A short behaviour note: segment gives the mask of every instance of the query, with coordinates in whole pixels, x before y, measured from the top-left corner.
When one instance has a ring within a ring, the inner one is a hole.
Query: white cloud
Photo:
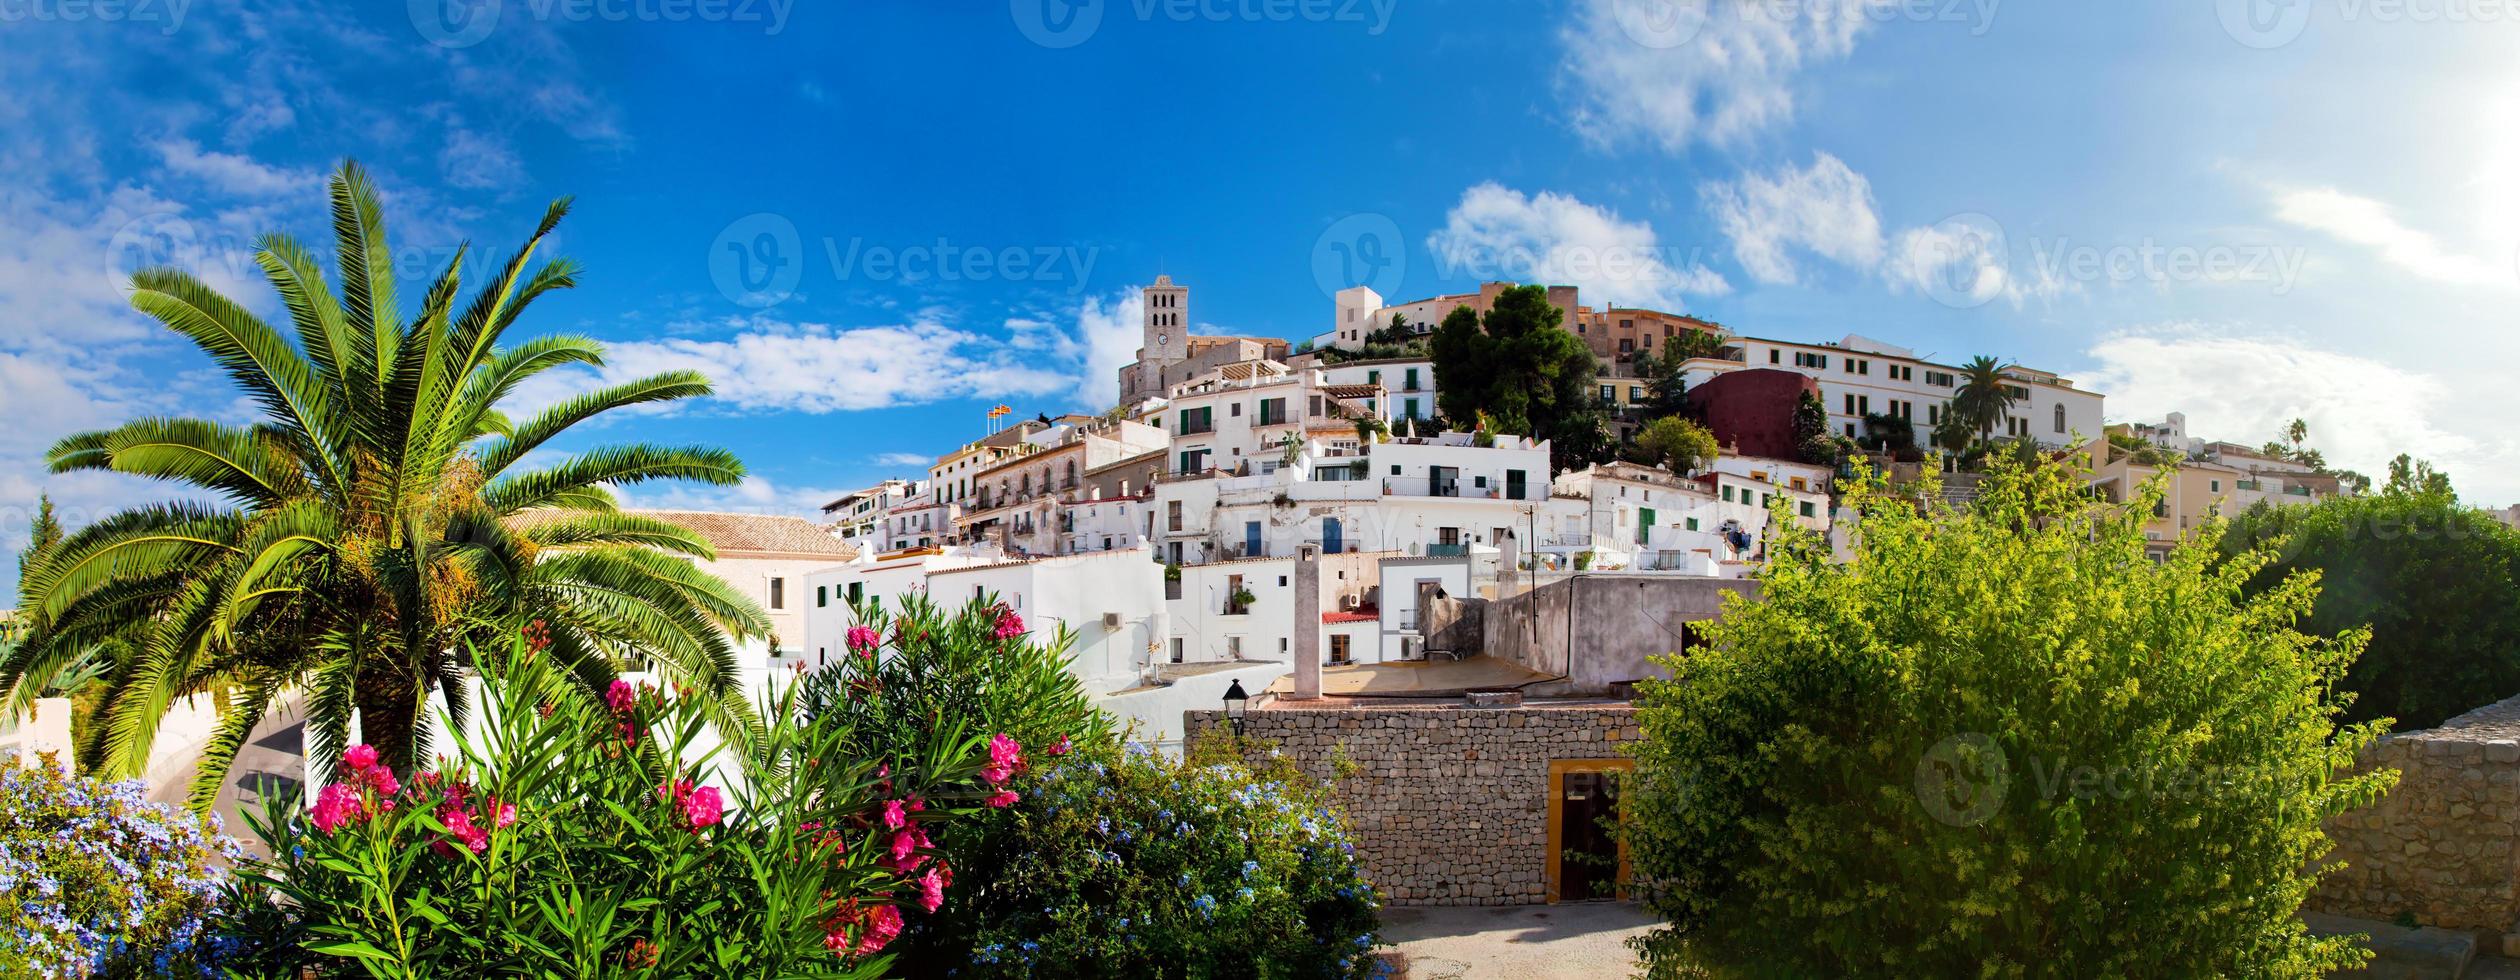
[[[1625,221],[1612,212],[1565,195],[1545,191],[1530,196],[1489,181],[1469,188],[1448,215],[1445,227],[1430,235],[1427,242],[1445,278],[1511,279],[1578,286],[1594,306],[1615,303],[1675,311],[1687,310],[1687,295],[1719,295],[1730,291],[1728,282],[1700,262],[1694,252],[1660,244],[1653,229],[1645,223]]]
[[[323,177],[312,171],[271,166],[241,155],[203,149],[190,139],[172,138],[159,141],[154,148],[170,171],[196,178],[216,192],[250,198],[266,198],[316,195],[323,192]]]
[[[923,469],[932,464],[932,457],[926,454],[911,452],[888,452],[876,454],[870,461],[875,465],[889,467],[918,467]]]
[[[1814,0],[1791,4],[1692,0],[1587,0],[1578,6],[1573,22],[1560,30],[1560,93],[1570,104],[1570,121],[1576,132],[1599,147],[1642,141],[1676,154],[1696,142],[1732,145],[1791,118],[1795,110],[1794,77],[1807,65],[1845,57],[1871,23],[1878,0]]]
[[[1884,247],[1882,229],[1868,180],[1833,156],[1822,151],[1808,168],[1782,167],[1771,175],[1747,174],[1737,181],[1710,183],[1701,187],[1701,196],[1710,214],[1733,244],[1735,256],[1754,280],[1772,284],[1793,284],[1799,279],[1790,252],[1805,251],[1850,267],[1868,270],[1881,260]]]
[[[1134,362],[1144,337],[1142,294],[1133,289],[1114,299],[1087,297],[1076,314],[1077,326],[1073,337],[1081,351],[1082,368],[1074,400],[1078,406],[1097,409],[1110,407],[1119,397],[1117,374],[1120,368]]]
[[[733,485],[725,486],[672,482],[648,483],[614,489],[624,506],[634,508],[803,517],[818,522],[824,518],[819,507],[854,491],[850,488],[786,486],[757,475],[748,475]]]
[[[2450,250],[2429,234],[2402,224],[2385,203],[2329,188],[2278,192],[2275,216],[2280,220],[2374,250],[2383,260],[2424,278],[2456,284],[2513,285],[2515,269]]]
[[[2433,461],[2450,471],[2463,496],[2479,502],[2513,499],[2520,489],[2512,474],[2520,451],[2499,427],[2520,398],[2486,378],[2454,379],[2398,367],[2362,354],[2311,347],[2297,339],[2211,330],[2192,324],[2173,324],[2107,336],[2087,350],[2099,367],[2083,377],[2089,387],[2105,393],[2111,418],[2157,420],[2172,410],[2186,413],[2191,435],[2254,445],[2271,439],[2293,417],[2308,422],[2312,444],[2333,464],[2380,478],[2390,458],[2402,453]]]

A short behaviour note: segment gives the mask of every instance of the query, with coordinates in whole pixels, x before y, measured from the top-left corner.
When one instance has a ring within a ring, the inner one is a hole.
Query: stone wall
[[[1356,765],[1356,773],[1337,784],[1337,792],[1356,831],[1358,853],[1368,877],[1393,905],[1526,905],[1549,901],[1548,817],[1552,761],[1624,758],[1626,744],[1639,737],[1633,707],[1623,701],[1474,708],[1456,705],[1356,706],[1348,700],[1329,700],[1315,708],[1282,702],[1246,712],[1246,734],[1260,753],[1273,747],[1315,778],[1330,779],[1339,753]],[[1185,712],[1184,730],[1196,732],[1221,721],[1219,711]]]
[[[2337,845],[2331,857],[2345,864],[2326,878],[2308,905],[2314,910],[2386,921],[2410,913],[2420,925],[2507,932],[2520,925],[2520,827],[2520,697],[2454,718],[2439,728],[2390,736],[2368,750],[2366,763],[2399,769],[2400,780],[2379,805],[2336,818],[2328,828]]]

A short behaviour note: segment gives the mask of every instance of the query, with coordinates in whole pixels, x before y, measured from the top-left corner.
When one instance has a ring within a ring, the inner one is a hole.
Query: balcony
[[[1426,557],[1440,558],[1445,557],[1466,557],[1469,553],[1469,545],[1460,543],[1446,544],[1439,543],[1426,546],[1425,553]]]
[[[1383,490],[1386,495],[1428,497],[1458,497],[1462,495],[1462,487],[1458,478],[1388,477],[1383,479]]]
[[[1215,427],[1212,421],[1204,421],[1196,423],[1185,422],[1180,425],[1178,434],[1184,436],[1207,434],[1215,432]]]

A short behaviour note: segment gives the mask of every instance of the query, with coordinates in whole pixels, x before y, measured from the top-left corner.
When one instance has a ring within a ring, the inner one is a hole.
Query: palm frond
[[[706,377],[695,371],[684,370],[666,372],[578,395],[547,409],[517,428],[512,436],[492,442],[482,451],[482,466],[486,475],[496,476],[525,455],[576,424],[604,413],[641,404],[707,396],[714,389]]]
[[[672,448],[643,445],[598,448],[546,469],[504,476],[486,486],[482,499],[500,513],[510,513],[527,508],[553,505],[560,496],[599,485],[622,485],[662,479],[682,479],[717,485],[730,485],[740,481],[745,472],[741,463],[730,451],[707,447]]]

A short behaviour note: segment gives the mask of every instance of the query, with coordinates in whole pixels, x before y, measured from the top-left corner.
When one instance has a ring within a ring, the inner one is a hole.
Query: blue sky
[[[1108,406],[1115,367],[1136,345],[1134,288],[1165,272],[1193,287],[1191,316],[1208,330],[1305,338],[1323,329],[1342,278],[1368,278],[1394,300],[1469,288],[1484,277],[1574,281],[1601,299],[1674,306],[1756,335],[1820,341],[1858,332],[1954,360],[1983,352],[2058,371],[2105,392],[2113,421],[2186,411],[2196,434],[2257,443],[2299,415],[2332,460],[2373,472],[2399,450],[2434,459],[2480,504],[2520,500],[2519,390],[2510,384],[2520,260],[2520,8],[2482,0],[2170,0],[2068,5],[1998,0],[1506,3],[1456,0],[1048,0],[830,3],[523,0],[337,4],[153,0],[121,6],[0,3],[0,381],[0,550],[23,541],[26,501],[48,488],[77,519],[164,494],[110,475],[47,476],[40,454],[60,436],[153,412],[241,419],[247,409],[199,357],[126,309],[118,277],[140,259],[181,261],[276,317],[246,244],[266,230],[325,240],[322,174],[347,155],[378,172],[401,254],[430,269],[460,240],[504,252],[555,195],[578,199],[559,244],[588,268],[582,288],[543,303],[527,330],[588,332],[613,344],[616,374],[692,365],[716,377],[719,397],[586,430],[577,445],[630,438],[729,445],[756,475],[740,488],[639,489],[641,504],[802,510],[972,436],[999,401],[1028,413]],[[599,379],[587,373],[527,394],[543,401]]]

